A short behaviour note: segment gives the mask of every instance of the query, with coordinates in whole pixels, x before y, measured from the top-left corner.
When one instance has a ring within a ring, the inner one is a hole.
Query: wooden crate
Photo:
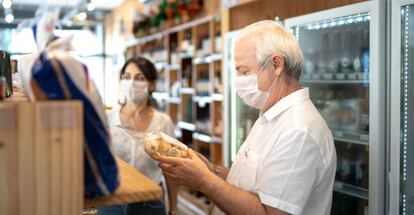
[[[9,215],[30,214],[37,215],[50,215],[55,214],[68,215],[81,214],[83,206],[83,130],[82,109],[81,102],[38,102],[34,103],[24,102],[0,102],[0,215]]]

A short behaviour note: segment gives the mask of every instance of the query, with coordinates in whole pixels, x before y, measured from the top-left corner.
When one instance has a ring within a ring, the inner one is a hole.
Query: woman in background
[[[157,72],[153,64],[145,58],[141,57],[130,58],[121,69],[120,80],[120,87],[122,91],[120,106],[115,108],[110,118],[115,130],[123,130],[127,133],[131,134],[131,130],[136,141],[132,144],[127,144],[128,141],[113,141],[116,155],[128,163],[157,184],[161,184],[167,188],[168,198],[164,198],[169,205],[168,214],[175,214],[177,193],[176,188],[168,179],[164,180],[162,170],[158,167],[158,163],[146,154],[142,146],[142,140],[147,133],[163,132],[170,136],[174,136],[174,126],[172,121],[168,115],[158,111],[151,106],[151,93],[155,90],[157,78]],[[147,202],[124,205],[104,207],[98,209],[100,215],[131,215],[136,214],[143,215],[147,214],[156,215],[166,214],[166,205],[161,201],[151,201]],[[115,134],[113,139],[117,138]],[[141,144],[141,146],[136,145]]]

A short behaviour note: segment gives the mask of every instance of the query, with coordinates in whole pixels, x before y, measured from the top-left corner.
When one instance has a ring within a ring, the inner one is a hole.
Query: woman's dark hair
[[[122,78],[122,77],[125,73],[125,71],[128,65],[132,63],[133,64],[137,66],[144,75],[146,79],[150,82],[153,82],[157,80],[157,71],[153,63],[149,60],[143,57],[137,56],[138,57],[134,57],[127,60],[121,70],[120,77],[121,80]]]
[[[130,64],[135,64],[144,75],[148,82],[152,83],[158,79],[157,71],[153,63],[149,60],[143,57],[138,56],[128,59],[123,66],[120,73],[120,80],[122,80],[122,76],[125,74],[127,66]],[[148,105],[156,106],[155,100],[152,97],[152,92],[153,91],[149,92],[149,96]],[[125,105],[123,103],[119,102],[121,105]]]

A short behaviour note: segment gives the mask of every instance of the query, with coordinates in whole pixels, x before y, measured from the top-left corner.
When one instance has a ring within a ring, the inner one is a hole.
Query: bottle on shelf
[[[354,79],[355,74],[352,73],[351,64],[352,66],[351,62],[352,56],[351,58],[352,44],[351,40],[352,38],[352,32],[350,29],[346,29],[343,36],[341,41],[341,45],[340,54],[341,54],[340,59],[340,69],[339,71],[344,74],[345,74],[348,79]]]
[[[304,56],[304,72],[302,78],[305,80],[307,80],[311,79],[311,73],[312,75],[315,71],[315,58],[314,60],[315,50],[312,48],[314,47],[311,47],[305,51]]]
[[[318,51],[319,53],[315,55],[318,56],[317,62],[316,65],[316,69],[314,73],[312,75],[312,79],[316,80],[320,79],[320,77],[321,75],[326,73],[327,71],[327,65],[329,52],[329,48],[327,44],[329,44],[329,36],[327,32],[324,32],[322,36],[321,47]]]
[[[222,85],[220,71],[219,69],[218,71],[216,71],[214,79],[214,93],[220,93],[221,95],[222,91]]]
[[[344,79],[343,74],[339,75],[338,76],[340,62],[340,51],[341,37],[341,33],[339,30],[335,30],[329,41],[330,41],[329,47],[328,64],[328,70],[330,74],[336,74],[338,79]],[[333,76],[329,75],[326,75],[325,78],[328,79],[332,79]]]
[[[360,74],[362,71],[362,64],[361,59],[363,36],[362,28],[357,28],[353,35],[353,37],[352,41],[354,41],[353,44],[353,60],[352,64],[354,72],[358,74]],[[362,79],[360,76],[359,79]]]
[[[6,97],[7,86],[6,77],[2,75],[0,75],[0,100],[4,100]]]
[[[364,32],[363,36],[364,36],[363,42],[362,55],[361,60],[362,58],[362,64],[363,80],[369,80],[369,75],[370,61],[369,44],[369,32]]]

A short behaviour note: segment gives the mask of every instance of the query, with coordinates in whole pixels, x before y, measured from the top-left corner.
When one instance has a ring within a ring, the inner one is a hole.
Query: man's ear
[[[275,54],[272,58],[272,64],[276,75],[280,76],[280,74],[281,76],[284,70],[284,61],[283,57],[277,54]]]

